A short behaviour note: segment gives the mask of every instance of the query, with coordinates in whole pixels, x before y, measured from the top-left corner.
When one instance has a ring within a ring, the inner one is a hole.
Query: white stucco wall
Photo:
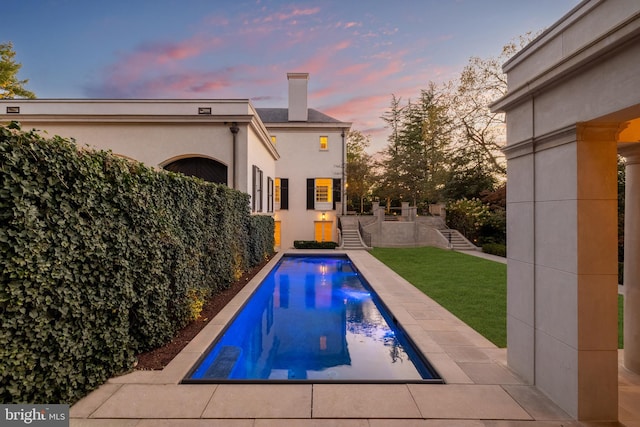
[[[246,132],[246,142],[242,142],[246,145],[246,166],[245,179],[247,184],[242,191],[252,194],[252,165],[257,166],[263,173],[262,209],[262,214],[271,214],[268,211],[268,177],[275,181],[276,173],[276,164],[270,152],[264,149],[264,142],[251,126],[242,130]],[[244,140],[244,135],[241,131],[237,139]]]
[[[58,135],[75,139],[79,147],[86,145],[98,149],[111,150],[115,154],[137,160],[151,167],[161,167],[175,160],[187,157],[206,157],[227,165],[230,173],[233,164],[232,155],[232,135],[227,127],[221,124],[141,123],[72,123],[25,121],[22,126],[45,130],[48,135]]]
[[[276,212],[276,220],[282,221],[281,238],[281,248],[293,247],[293,240],[313,240],[315,231],[314,221],[322,221],[322,212],[325,212],[325,220],[333,222],[333,241],[338,242],[336,213],[333,209],[321,210],[307,210],[306,206],[307,194],[307,178],[321,178],[342,179],[343,139],[341,135],[342,130],[334,127],[307,129],[300,127],[290,129],[281,127],[272,127],[268,126],[271,134],[277,137],[276,147],[281,156],[276,165],[276,176],[280,178],[288,178],[289,204],[288,210],[280,210]],[[320,150],[320,136],[328,136],[328,150]]]

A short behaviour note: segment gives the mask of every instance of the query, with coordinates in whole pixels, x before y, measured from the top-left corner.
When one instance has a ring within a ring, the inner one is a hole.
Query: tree
[[[22,65],[15,62],[15,54],[12,43],[8,43],[0,44],[0,99],[27,98],[31,99],[36,97],[34,93],[22,87],[29,81],[27,79],[23,80],[17,80],[17,74]]]
[[[401,123],[403,120],[403,108],[401,105],[401,98],[396,97],[396,95],[392,93],[392,97],[390,109],[383,114],[382,119],[391,130],[390,136],[388,138],[389,144],[388,148],[395,151],[399,142],[399,131]]]
[[[495,175],[488,166],[482,163],[469,162],[467,158],[453,153],[449,168],[448,176],[442,193],[445,200],[456,200],[465,198],[470,199],[479,197],[485,192],[493,190],[497,181]]]
[[[381,164],[384,170],[380,192],[389,199],[409,201],[416,206],[439,200],[445,181],[447,166],[447,147],[450,141],[450,120],[447,113],[448,107],[442,94],[438,91],[432,82],[427,89],[421,91],[420,96],[416,102],[409,102],[401,108],[399,99],[393,97],[390,110],[383,118],[393,128],[389,140],[389,144],[384,152],[385,157]]]
[[[386,173],[390,169],[394,169],[393,163],[398,153],[400,143],[399,138],[399,130],[403,121],[403,111],[404,107],[401,106],[401,99],[392,94],[391,104],[389,110],[385,112],[381,118],[386,123],[391,132],[388,138],[388,144],[382,153],[384,159],[375,163],[379,172],[377,178],[374,191],[377,196],[381,199],[385,199],[388,213],[391,206],[391,199],[400,197],[398,195],[402,194],[402,183],[398,176],[391,173]]]
[[[366,153],[366,149],[370,144],[369,138],[358,131],[352,129],[347,136],[347,201],[351,206],[359,208],[360,213],[364,213],[365,200],[370,193],[373,183],[373,163],[370,155]]]
[[[452,97],[453,114],[455,118],[456,138],[456,156],[467,159],[475,165],[471,168],[478,170],[479,165],[500,179],[506,175],[506,165],[501,151],[505,142],[504,114],[491,111],[489,106],[495,101],[505,95],[507,91],[507,84],[506,75],[502,70],[502,65],[533,38],[532,33],[527,33],[516,41],[512,41],[504,46],[499,56],[486,58],[472,57],[464,68],[457,82],[450,82],[447,87]]]

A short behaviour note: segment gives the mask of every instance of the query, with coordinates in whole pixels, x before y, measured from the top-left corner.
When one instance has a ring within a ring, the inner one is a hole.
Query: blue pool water
[[[360,382],[375,381],[406,382],[419,381],[442,382],[437,374],[413,347],[406,336],[393,321],[378,298],[356,270],[348,257],[284,256],[264,280],[242,309],[183,382],[270,381],[303,381],[320,382],[327,381]]]

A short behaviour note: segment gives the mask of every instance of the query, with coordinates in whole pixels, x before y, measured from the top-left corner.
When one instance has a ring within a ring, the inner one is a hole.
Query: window
[[[279,209],[282,210],[287,210],[288,208],[288,178],[279,178],[280,185],[278,190],[279,194],[278,198],[280,204]]]
[[[262,212],[263,210],[263,172],[262,170],[258,170],[259,174],[258,183],[258,201],[259,207],[258,212]]]
[[[271,177],[267,177],[267,212],[273,212],[274,202],[274,185],[273,181]]]
[[[324,178],[319,178],[315,180],[315,199],[316,203],[328,203],[332,202],[332,188],[333,184],[332,179]]]
[[[276,138],[275,134],[274,136],[273,134],[271,137],[271,142],[275,145],[277,141]]]
[[[252,179],[253,183],[252,194],[252,211],[257,212],[262,212],[263,206],[263,202],[262,198],[263,192],[263,171],[254,165],[252,168]]]
[[[328,150],[328,137],[326,136],[320,136],[320,150]]]
[[[307,209],[312,210],[332,210],[333,192],[333,180],[330,178],[309,178],[307,181]]]
[[[276,178],[275,181],[275,189],[274,200],[276,204],[279,204],[281,201],[281,180],[280,178]]]

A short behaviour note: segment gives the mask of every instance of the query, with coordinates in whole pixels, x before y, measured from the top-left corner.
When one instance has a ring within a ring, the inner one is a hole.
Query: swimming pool
[[[263,382],[443,382],[431,365],[414,347],[408,337],[395,322],[375,293],[346,256],[313,256],[285,255],[268,275],[219,337],[184,379],[182,383]]]

